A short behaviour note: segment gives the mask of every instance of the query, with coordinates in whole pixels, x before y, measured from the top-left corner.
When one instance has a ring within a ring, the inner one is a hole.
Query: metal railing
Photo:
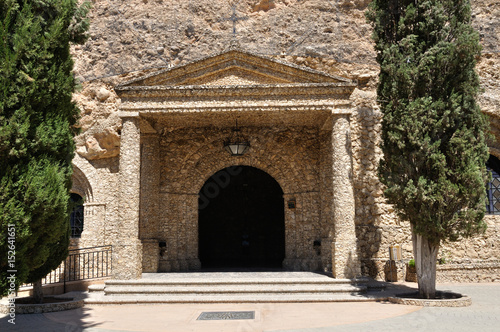
[[[42,285],[49,284],[64,283],[71,281],[77,281],[100,278],[108,277],[111,275],[112,267],[112,245],[101,246],[69,250],[69,255],[58,267],[42,279]],[[23,286],[30,286],[33,284],[26,284]]]

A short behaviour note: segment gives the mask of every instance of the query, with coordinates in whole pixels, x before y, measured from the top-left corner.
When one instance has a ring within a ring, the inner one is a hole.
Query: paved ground
[[[311,332],[344,331],[472,331],[500,331],[500,283],[488,284],[446,284],[437,286],[441,290],[450,290],[472,296],[473,306],[462,308],[427,308],[390,304],[382,302],[350,303],[244,304],[183,304],[149,305],[97,306],[63,312],[31,315],[16,315],[16,325],[8,324],[6,315],[0,316],[0,331],[11,331],[44,332],[49,331],[78,332],[155,331],[180,332],[187,331],[251,332],[264,331]],[[255,311],[255,320],[234,320],[202,321],[196,320],[200,314],[209,311]],[[414,286],[416,284],[399,284],[398,287]],[[398,288],[391,288],[384,292],[396,292]],[[381,291],[380,296],[386,296]]]

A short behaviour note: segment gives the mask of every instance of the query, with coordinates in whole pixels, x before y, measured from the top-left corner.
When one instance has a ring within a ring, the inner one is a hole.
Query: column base
[[[345,243],[339,244],[332,241],[332,273],[335,278],[342,279],[353,279],[361,276],[361,266],[360,262],[358,258],[356,244],[354,243],[351,248],[344,248]]]

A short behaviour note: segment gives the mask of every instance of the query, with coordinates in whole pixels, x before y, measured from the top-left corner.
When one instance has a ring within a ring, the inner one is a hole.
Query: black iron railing
[[[64,273],[66,281],[74,281],[107,277],[111,275],[112,250],[112,246],[100,246],[102,247],[82,248],[84,249],[71,250],[70,253],[64,263]]]
[[[69,250],[69,255],[58,267],[42,279],[42,284],[49,284],[64,283],[71,281],[76,281],[100,278],[108,277],[111,275],[112,267],[112,246],[103,246],[84,248]],[[31,286],[31,284],[27,284],[23,286]]]

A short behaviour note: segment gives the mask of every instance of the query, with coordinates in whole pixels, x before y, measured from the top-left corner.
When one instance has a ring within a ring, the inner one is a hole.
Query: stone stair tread
[[[238,303],[273,302],[277,303],[294,302],[362,302],[380,300],[380,298],[369,297],[371,296],[340,294],[302,294],[284,293],[282,294],[239,294],[235,295],[229,294],[193,294],[189,295],[183,294],[171,295],[151,296],[139,294],[122,296],[107,295],[103,296],[92,296],[84,300],[86,304],[123,304],[146,303]]]
[[[333,286],[329,285],[310,285],[297,284],[293,285],[229,285],[191,286],[158,286],[154,287],[136,286],[125,285],[121,286],[107,286],[104,291],[107,294],[120,294],[137,293],[150,294],[173,293],[254,293],[274,293],[299,292],[303,293],[334,292],[361,292],[366,291],[366,287],[362,286],[338,285]]]
[[[255,279],[244,278],[240,279],[226,280],[222,279],[220,280],[180,279],[158,280],[147,280],[143,279],[133,280],[111,280],[106,282],[106,285],[141,285],[145,286],[168,285],[246,285],[255,284],[259,285],[268,284],[316,284],[338,285],[347,284],[349,285],[354,283],[363,284],[363,282],[358,282],[347,279],[282,279],[278,278],[274,279]]]
[[[105,284],[93,284],[88,286],[88,291],[91,292],[100,292],[104,291],[105,287]]]
[[[373,297],[367,294],[367,278],[347,279],[336,279],[329,275],[311,272],[283,272],[211,272],[143,274],[142,279],[132,280],[107,280],[104,288],[89,289],[89,296],[86,300],[86,304],[115,304],[138,303],[208,303],[297,302],[368,301],[372,301]]]

